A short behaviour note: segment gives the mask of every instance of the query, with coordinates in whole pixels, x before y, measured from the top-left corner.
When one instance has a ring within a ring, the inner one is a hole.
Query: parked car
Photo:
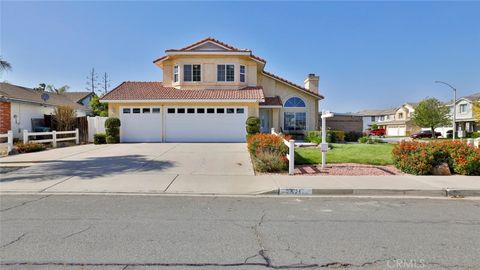
[[[428,130],[424,131],[422,131],[411,135],[410,137],[413,139],[426,138],[432,138],[432,132]],[[443,135],[439,132],[435,132],[435,136],[437,137],[441,137]]]
[[[386,130],[382,128],[378,128],[380,129],[374,129],[370,131],[368,135],[371,136],[385,136],[386,134]]]

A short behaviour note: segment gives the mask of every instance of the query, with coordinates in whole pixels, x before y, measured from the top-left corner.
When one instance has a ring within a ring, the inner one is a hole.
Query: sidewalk
[[[215,175],[130,173],[107,175],[86,178],[79,176],[57,176],[17,175],[1,174],[0,193],[65,194],[182,194],[217,195],[255,195],[268,194],[291,195],[337,195],[370,196],[413,196],[434,197],[457,196],[480,196],[480,177],[464,176],[323,176],[262,175],[258,176],[238,175],[229,176]]]

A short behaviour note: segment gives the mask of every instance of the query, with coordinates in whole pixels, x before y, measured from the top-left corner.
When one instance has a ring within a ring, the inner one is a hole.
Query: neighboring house
[[[456,102],[456,130],[458,131],[459,137],[465,137],[467,133],[475,131],[480,131],[480,124],[476,122],[475,117],[472,110],[474,101],[480,101],[480,92],[471,95],[459,98]],[[451,103],[449,107],[452,107]]]
[[[365,132],[374,124],[378,125],[378,128],[382,128],[386,130],[386,136],[407,136],[418,131],[420,129],[415,126],[411,120],[411,116],[417,103],[405,103],[399,107],[395,108],[380,110],[365,110],[358,113],[363,116],[363,128]]]
[[[166,50],[165,55],[152,62],[163,71],[163,81],[143,82],[125,81],[102,97],[101,101],[109,103],[109,116],[119,117],[121,121],[121,142],[244,142],[246,137],[245,122],[248,116],[255,116],[261,118],[261,132],[269,132],[271,128],[287,133],[302,133],[306,130],[317,130],[319,101],[323,98],[318,89],[319,77],[309,73],[303,87],[264,70],[266,64],[265,60],[252,54],[249,49],[239,49],[212,38],[207,38],[182,48]]]
[[[91,110],[90,103],[91,99],[97,95],[93,92],[86,91],[84,92],[65,92],[61,94],[64,95],[70,99],[70,100],[79,104],[83,106],[89,110]]]
[[[52,114],[56,106],[65,105],[74,108],[78,116],[84,116],[86,113],[86,108],[81,105],[71,101],[70,99],[63,95],[50,92],[37,91],[32,89],[7,83],[0,83],[0,133],[6,133],[8,130],[12,130],[14,137],[17,138],[21,137],[21,133],[24,129],[32,131],[32,119],[43,118],[45,114]],[[48,99],[44,101],[41,96],[46,93],[48,95]]]
[[[326,124],[327,128],[334,130],[341,130],[347,133],[350,132],[364,132],[363,125],[363,119],[362,121],[363,116],[355,113],[333,113],[334,116],[326,119]],[[321,119],[319,119],[319,126],[321,126]],[[321,113],[318,115],[321,116]]]

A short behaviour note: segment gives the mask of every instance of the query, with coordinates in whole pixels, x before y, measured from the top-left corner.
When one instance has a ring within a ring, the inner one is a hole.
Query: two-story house
[[[396,108],[385,109],[379,110],[365,110],[358,113],[363,116],[363,126],[364,132],[371,128],[372,125],[376,124],[380,128],[385,129],[387,136],[407,136],[419,130],[414,126],[411,120],[411,116],[415,109],[416,103],[406,103]]]
[[[237,48],[212,38],[207,38],[182,48],[165,50],[165,55],[152,62],[163,71],[163,80],[148,82],[124,82],[102,97],[101,101],[109,103],[109,116],[119,117],[121,121],[120,137],[122,142],[244,142],[246,137],[245,121],[250,116],[260,117],[262,132],[268,132],[271,128],[288,133],[302,133],[306,130],[317,129],[319,102],[323,97],[319,92],[319,77],[312,74],[308,75],[302,86],[265,71],[266,60],[254,55],[251,50]]]
[[[480,101],[480,92],[471,95],[459,98],[456,102],[456,129],[458,133],[459,137],[463,137],[467,135],[467,133],[480,130],[480,125],[477,123],[478,119],[475,119],[475,116],[473,112],[473,102]],[[452,105],[449,106],[452,107]]]

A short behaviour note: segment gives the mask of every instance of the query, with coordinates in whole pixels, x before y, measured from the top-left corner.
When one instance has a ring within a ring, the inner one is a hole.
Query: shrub
[[[252,135],[247,138],[248,149],[251,154],[255,156],[258,154],[256,153],[265,152],[278,153],[285,156],[288,152],[288,147],[284,143],[282,137],[276,135],[270,134],[259,134],[261,133]]]
[[[70,131],[73,129],[75,122],[76,118],[76,114],[73,108],[69,106],[57,106],[54,110],[54,118],[57,124],[57,130],[60,131]]]
[[[106,142],[106,134],[104,133],[97,133],[95,134],[94,135],[94,144],[105,144]]]
[[[393,151],[394,165],[404,172],[419,175],[424,175],[431,174],[432,168],[442,163],[447,163],[451,171],[458,174],[467,175],[480,175],[480,149],[470,146],[463,142],[459,141],[436,141],[428,143],[415,142],[409,142],[403,141],[396,146]]]
[[[328,143],[332,143],[343,142],[345,138],[345,134],[343,131],[337,130],[328,130],[327,132],[326,139]],[[314,130],[312,131],[307,131],[305,134],[304,139],[306,142],[310,142],[318,144],[322,142],[322,138],[321,131],[318,131]]]
[[[286,170],[288,166],[287,161],[285,156],[282,156],[277,153],[273,153],[268,151],[264,152],[259,152],[255,157],[253,162],[254,162],[255,169],[261,172],[280,172]]]
[[[106,138],[106,143],[109,144],[115,144],[120,142],[119,136],[113,136],[107,135]]]
[[[358,140],[359,143],[363,143],[363,144],[368,142],[370,138],[367,136],[362,136],[364,137],[360,137]]]
[[[120,119],[113,117],[109,118],[105,121],[106,135],[106,142],[109,144],[119,143],[120,141],[120,128],[121,124]]]
[[[288,147],[284,143],[282,137],[276,135],[270,134],[262,134],[258,134],[250,135],[247,139],[248,149],[252,157],[253,163],[256,169],[257,170],[263,172],[277,172],[285,170],[287,167],[287,160],[285,156],[288,152]],[[290,138],[286,137],[284,138],[288,140]]]
[[[257,117],[251,116],[247,118],[246,123],[246,130],[248,135],[256,134],[260,132],[260,119]]]
[[[345,138],[344,138],[346,142],[357,142],[359,138],[363,136],[362,132],[351,131],[346,133],[345,134]]]
[[[105,128],[119,128],[121,125],[120,119],[119,118],[111,117],[109,118],[105,121]]]
[[[16,149],[18,153],[25,153],[42,151],[46,149],[46,147],[44,144],[36,143],[17,143],[15,146]]]
[[[313,143],[320,144],[322,139],[321,138],[321,132],[319,131],[307,131],[304,137],[304,139],[306,142],[310,142]]]

